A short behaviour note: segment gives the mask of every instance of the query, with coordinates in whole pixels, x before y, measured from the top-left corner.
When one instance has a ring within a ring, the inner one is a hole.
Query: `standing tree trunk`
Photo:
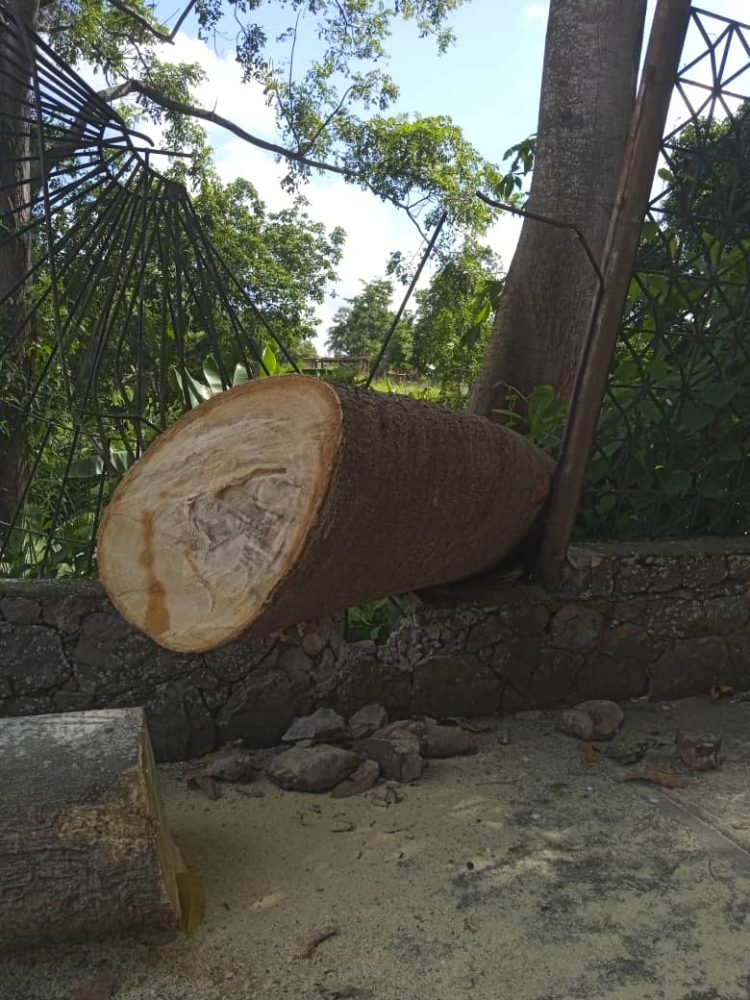
[[[584,235],[598,263],[601,259],[614,201],[633,107],[647,0],[552,0],[547,32],[535,162],[528,206],[530,211],[577,227]],[[494,409],[505,405],[509,385],[527,397],[537,385],[551,385],[559,396],[571,397],[576,368],[599,281],[575,232],[526,219],[495,319],[492,337],[469,401],[469,411],[489,417]]]
[[[28,234],[16,235],[28,222],[29,213],[32,136],[29,118],[33,64],[33,52],[19,35],[16,25],[6,23],[0,18],[0,181],[0,541],[5,536],[8,524],[12,522],[24,491],[26,452],[22,413],[11,402],[24,399],[28,378],[26,355],[27,330],[18,330],[31,263],[31,242]],[[37,0],[12,0],[9,8],[21,24],[32,31],[36,27],[39,5]]]

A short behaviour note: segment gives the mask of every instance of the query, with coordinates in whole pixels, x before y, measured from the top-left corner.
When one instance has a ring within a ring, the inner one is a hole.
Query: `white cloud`
[[[527,20],[536,21],[547,18],[549,11],[549,3],[544,2],[542,3],[533,3],[526,6],[523,10],[523,15]]]

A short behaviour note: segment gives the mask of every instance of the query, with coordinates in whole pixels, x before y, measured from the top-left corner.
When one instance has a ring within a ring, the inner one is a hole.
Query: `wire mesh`
[[[600,419],[577,529],[579,535],[605,537],[683,536],[703,533],[744,534],[750,525],[750,272],[750,26],[694,8],[670,111],[670,125],[662,145],[660,165],[643,230],[607,392]]]
[[[0,4],[0,576],[81,575],[95,570],[95,539],[100,513],[117,481],[156,436],[188,408],[229,387],[265,371],[263,345],[272,339],[293,368],[297,367],[247,292],[207,237],[185,188],[154,170],[154,161],[164,154],[134,131],[38,37],[28,31]]]

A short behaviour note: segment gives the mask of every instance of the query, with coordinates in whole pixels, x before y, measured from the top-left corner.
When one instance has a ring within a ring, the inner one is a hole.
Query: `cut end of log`
[[[119,485],[102,520],[98,550],[99,575],[119,613],[164,646],[179,651],[206,651],[238,637],[254,620],[295,563],[327,491],[342,432],[341,407],[336,393],[324,381],[296,376],[284,376],[249,383],[226,392],[186,415],[154,444]]]

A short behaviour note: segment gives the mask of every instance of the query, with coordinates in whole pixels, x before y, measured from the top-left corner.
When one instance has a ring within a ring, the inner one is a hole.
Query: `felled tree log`
[[[150,742],[141,708],[0,719],[0,950],[64,940],[86,939],[108,933],[138,929],[161,931],[178,929],[180,912],[176,876],[180,858],[165,829]]]
[[[257,380],[217,396],[185,416],[159,438],[121,481],[103,518],[98,542],[98,566],[106,591],[123,616],[162,645],[180,651],[203,651],[225,644],[251,628],[257,634],[316,619],[367,600],[457,580],[492,567],[525,537],[548,493],[553,463],[521,436],[486,420],[405,398],[331,385],[314,378],[295,375]]]

